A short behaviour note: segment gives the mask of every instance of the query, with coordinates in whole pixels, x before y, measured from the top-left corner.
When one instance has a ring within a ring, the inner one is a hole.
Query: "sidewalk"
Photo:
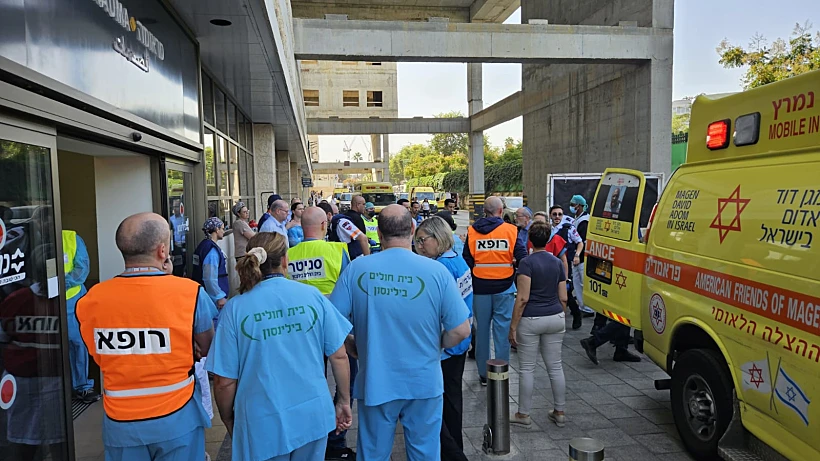
[[[535,391],[532,414],[533,424],[531,428],[511,427],[511,441],[528,460],[549,461],[565,461],[568,457],[569,440],[576,437],[591,437],[604,442],[606,461],[661,460],[667,461],[694,460],[685,451],[680,441],[672,418],[668,391],[654,390],[654,380],[669,377],[644,356],[641,363],[620,363],[612,361],[613,348],[607,344],[598,349],[600,365],[596,366],[589,361],[578,343],[589,331],[593,319],[585,319],[584,326],[575,332],[568,328],[564,341],[563,360],[567,385],[566,426],[560,429],[548,420],[547,411],[552,408],[552,395],[549,378],[543,363],[539,360],[535,375]],[[464,402],[463,429],[466,454],[470,460],[480,459],[483,426],[486,421],[486,387],[480,387],[474,360],[467,359],[463,382]],[[217,458],[226,431],[216,415],[213,427],[206,434],[207,447],[212,459],[229,460],[229,443],[223,451],[223,457]],[[518,388],[517,357],[514,351],[511,358],[510,383],[510,413],[517,411]],[[392,461],[406,461],[402,431],[399,424],[395,440]],[[356,448],[357,421],[354,415],[353,427],[348,433],[349,446]]]

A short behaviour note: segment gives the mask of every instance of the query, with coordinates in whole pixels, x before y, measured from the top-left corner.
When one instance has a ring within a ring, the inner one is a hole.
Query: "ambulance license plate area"
[[[593,256],[587,255],[587,261],[586,268],[587,276],[604,283],[612,285],[612,271],[613,269],[612,262],[607,260],[601,259]]]

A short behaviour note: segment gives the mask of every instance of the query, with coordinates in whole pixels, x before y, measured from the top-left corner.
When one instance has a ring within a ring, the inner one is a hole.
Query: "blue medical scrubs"
[[[363,460],[387,460],[392,450],[396,423],[400,417],[403,425],[408,460],[438,460],[440,456],[440,435],[442,412],[441,331],[454,329],[468,319],[469,312],[451,274],[442,264],[400,248],[392,248],[370,256],[352,261],[337,283],[330,299],[343,315],[352,321],[359,357],[360,370],[354,385],[354,397],[358,400],[359,429],[356,456]]]
[[[221,281],[218,275],[219,273],[220,264],[223,259],[220,255],[221,249],[213,248],[209,252],[205,258],[203,264],[203,282],[205,287],[205,291],[214,303],[228,296],[227,280],[223,278]],[[218,309],[213,319],[215,329],[219,322],[220,311]]]
[[[90,261],[86,245],[80,236],[76,234],[76,242],[77,246],[73,264],[73,270],[66,274],[66,289],[80,286],[80,291],[77,295],[66,301],[68,320],[69,351],[72,382],[73,389],[77,392],[92,389],[94,385],[94,380],[88,378],[89,353],[80,333],[79,325],[75,313],[77,302],[88,292],[84,284],[90,272]]]
[[[104,415],[103,422],[103,440],[106,461],[179,461],[204,460],[205,456],[204,430],[211,427],[211,421],[202,404],[201,388],[196,380],[194,393],[191,399],[179,410],[167,416],[149,420],[133,422],[116,422]],[[197,299],[193,333],[197,334],[205,332],[213,327],[212,319],[216,314],[216,307],[201,287]],[[134,274],[122,274],[125,276],[161,274],[161,272]]]
[[[352,326],[316,288],[280,277],[272,277],[262,281],[250,291],[231,299],[224,308],[220,325],[208,356],[206,368],[219,376],[237,380],[237,391],[234,403],[234,429],[232,443],[233,458],[239,460],[300,459],[312,461],[323,457],[328,432],[336,427],[334,405],[325,379],[324,356],[330,356],[342,346]]]
[[[301,243],[304,239],[304,234],[302,226],[292,226],[287,232],[289,247],[293,247]]]

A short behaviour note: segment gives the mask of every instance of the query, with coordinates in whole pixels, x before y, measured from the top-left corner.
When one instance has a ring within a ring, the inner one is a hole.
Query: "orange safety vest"
[[[513,264],[515,243],[517,239],[518,230],[513,224],[503,223],[488,234],[479,234],[471,225],[468,229],[468,239],[471,253],[474,259],[473,275],[478,278],[490,280],[501,280],[511,278],[514,272]]]
[[[96,285],[77,302],[76,315],[80,325],[80,333],[90,353],[103,373],[104,409],[108,417],[116,421],[138,421],[166,416],[182,408],[193,396],[195,384],[194,370],[193,329],[199,285],[191,280],[167,275],[139,275],[117,277]]]

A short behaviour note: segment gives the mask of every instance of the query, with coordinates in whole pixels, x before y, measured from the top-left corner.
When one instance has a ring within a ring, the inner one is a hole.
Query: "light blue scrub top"
[[[233,458],[240,460],[263,460],[286,454],[309,443],[323,438],[336,427],[334,406],[325,376],[324,356],[330,356],[342,346],[352,327],[316,288],[279,277],[262,281],[250,291],[231,299],[223,309],[219,326],[205,367],[219,376],[237,380],[233,441]]]
[[[208,295],[214,303],[222,299],[227,297],[227,293],[224,293],[219,286],[218,280],[220,255],[218,253],[219,249],[212,248],[206,256],[203,262],[203,282]]]
[[[66,302],[68,314],[73,315],[75,311],[78,300],[88,292],[84,284],[90,272],[90,259],[87,250],[87,248],[79,234],[76,234],[76,250],[73,262],[74,266],[72,271],[66,274],[66,289],[81,286],[80,292]]]
[[[270,217],[264,222],[260,228],[259,232],[275,232],[287,237],[287,231],[285,222],[280,223],[275,217]]]
[[[201,390],[197,379],[192,398],[179,410],[165,417],[143,421],[133,422],[116,422],[104,415],[103,428],[103,442],[105,446],[116,447],[131,447],[159,443],[179,438],[200,427],[211,428],[211,421],[202,404]],[[197,299],[194,324],[194,334],[206,332],[213,327],[212,319],[217,315],[217,308],[206,294],[204,289],[200,287]],[[147,272],[136,274],[123,274],[123,276],[145,276],[163,274],[159,272]]]
[[[464,260],[452,250],[451,250],[439,256],[436,260],[445,266],[455,280],[461,294],[463,300],[469,311],[471,319],[473,315],[473,297],[472,278],[471,271]],[[467,352],[471,343],[471,338],[469,336],[456,346],[442,351],[441,360],[445,360],[455,356],[461,355]]]
[[[442,328],[452,330],[468,320],[469,312],[452,276],[444,266],[436,261],[400,248],[392,248],[351,262],[346,271],[342,273],[329,299],[344,316],[352,320],[359,357],[360,368],[354,384],[354,396],[368,406],[375,406],[400,399],[429,399],[443,395],[443,383],[440,365]]]
[[[293,247],[299,244],[304,240],[304,234],[302,226],[294,226],[287,230],[288,241],[289,243],[289,247]]]

